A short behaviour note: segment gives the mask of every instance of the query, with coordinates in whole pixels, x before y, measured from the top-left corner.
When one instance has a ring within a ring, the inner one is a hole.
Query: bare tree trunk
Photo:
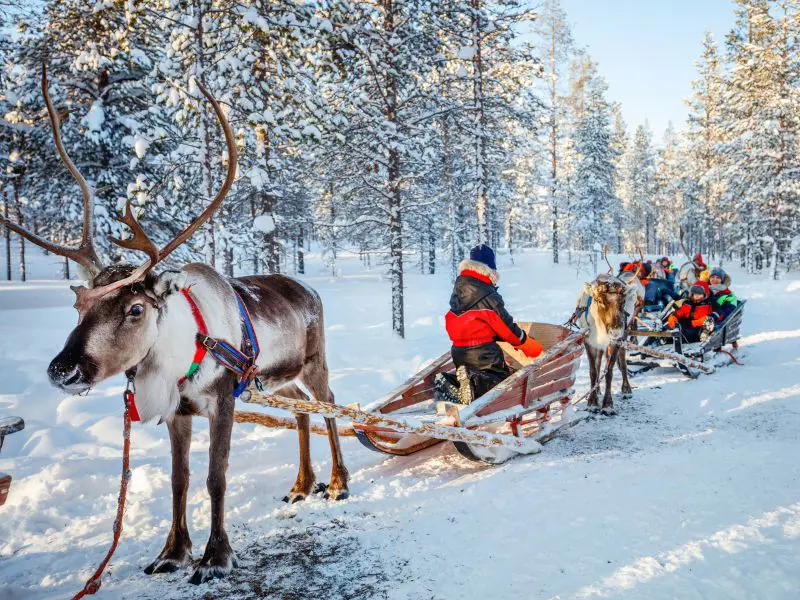
[[[456,192],[453,187],[453,175],[452,152],[450,140],[450,124],[449,117],[444,117],[442,122],[444,186],[449,198],[448,208],[450,221],[451,278],[453,282],[457,276],[458,265],[465,254],[465,246],[463,238],[464,225],[463,204],[461,197]]]
[[[64,257],[63,270],[64,278],[65,280],[69,280],[71,278],[69,260],[68,258]]]
[[[420,273],[425,275],[426,267],[427,233],[426,224],[426,218],[425,216],[421,211],[418,226],[418,234],[420,257],[419,256]]]
[[[436,241],[432,218],[428,216],[427,221],[428,253],[428,274],[434,275],[436,270]]]
[[[403,259],[402,202],[400,187],[401,165],[400,154],[396,147],[392,146],[389,150],[387,188],[388,195],[389,223],[390,275],[392,291],[392,329],[399,337],[404,338],[404,282]],[[396,76],[391,69],[387,69],[385,74],[386,104],[385,118],[388,123],[394,124],[396,120],[397,96],[397,83]],[[390,38],[395,29],[393,0],[383,0],[384,6],[384,30]]]
[[[20,227],[24,227],[24,218],[19,191],[19,177],[15,177],[13,181],[13,189],[15,205],[17,216],[17,221]],[[20,279],[24,282],[27,280],[26,273],[25,240],[22,236],[18,236],[19,260]]]
[[[550,189],[552,208],[552,253],[554,265],[559,263],[559,241],[557,187],[558,167],[557,144],[557,92],[556,55],[556,25],[553,20],[551,32],[551,51],[550,55],[551,71],[550,83],[551,111],[550,151],[551,157],[551,180]]]
[[[483,86],[482,44],[481,9],[481,0],[471,0],[472,9],[472,16],[473,44],[475,48],[473,59],[473,104],[476,116],[475,147],[474,167],[475,171],[473,175],[475,188],[477,220],[477,243],[489,243],[490,225],[489,221],[488,174],[486,139],[487,120]]]
[[[304,240],[305,236],[304,232],[304,228],[301,224],[299,231],[297,239],[297,274],[305,274],[304,244]]]
[[[6,277],[9,282],[12,278],[11,243],[11,230],[5,226],[4,230],[6,253],[6,270],[7,274]],[[9,204],[7,191],[3,191],[3,211],[4,217],[7,221],[9,217]]]

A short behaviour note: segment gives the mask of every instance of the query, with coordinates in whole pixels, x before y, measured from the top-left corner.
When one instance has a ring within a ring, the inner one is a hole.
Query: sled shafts
[[[250,423],[273,428],[283,428],[293,430],[297,430],[297,424],[296,419],[289,417],[281,417],[260,413],[245,411],[236,411],[234,417],[234,421],[238,423]],[[310,432],[319,435],[328,435],[327,427],[313,423],[310,426]],[[355,437],[355,433],[350,425],[342,427],[338,427],[338,436]]]
[[[506,435],[430,423],[421,423],[415,424],[400,420],[391,419],[375,414],[344,406],[307,400],[300,400],[279,396],[263,394],[252,388],[250,402],[290,411],[308,414],[315,414],[347,420],[362,425],[399,432],[417,434],[444,440],[455,441],[490,447],[504,447],[522,453],[535,453],[541,451],[541,445],[534,440]]]
[[[662,351],[640,345],[632,344],[628,342],[621,343],[627,350],[649,355],[654,357],[672,361],[703,372],[707,374],[711,374],[716,370],[698,361],[692,360],[681,355]]]
[[[465,424],[471,427],[487,425],[523,417],[536,411],[548,407],[565,398],[571,398],[574,392],[572,389],[566,392],[557,392],[544,397],[527,408],[521,406],[517,406],[479,417],[473,417]]]

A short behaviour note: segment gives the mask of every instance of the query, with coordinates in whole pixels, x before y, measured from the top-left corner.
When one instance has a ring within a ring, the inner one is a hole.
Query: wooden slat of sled
[[[534,376],[537,378],[547,378],[552,376],[551,373],[566,365],[573,366],[583,354],[584,350],[582,345],[557,357],[540,367],[537,367],[534,371]]]
[[[503,391],[504,392],[476,412],[476,416],[483,416],[515,406],[519,405],[523,405],[527,383],[527,376],[521,377]]]
[[[527,397],[528,405],[532,405],[541,399],[555,393],[565,391],[572,387],[574,383],[574,376],[570,376],[554,381],[548,382],[535,387],[530,390]]]

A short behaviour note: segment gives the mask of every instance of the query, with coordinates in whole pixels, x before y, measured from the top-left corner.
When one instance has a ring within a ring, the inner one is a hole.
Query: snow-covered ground
[[[350,500],[333,504],[317,498],[290,507],[280,502],[295,478],[297,459],[296,434],[245,425],[235,426],[227,492],[227,523],[241,567],[227,580],[194,587],[186,582],[187,572],[151,577],[141,572],[162,548],[171,517],[169,447],[165,426],[134,425],[131,487],[121,544],[103,581],[99,598],[392,598],[800,598],[800,405],[800,280],[791,277],[775,282],[734,272],[734,291],[750,300],[744,322],[743,362],[692,382],[674,371],[656,371],[635,380],[635,398],[619,402],[619,416],[588,421],[547,445],[543,453],[490,468],[471,463],[443,444],[409,458],[386,458],[347,438],[343,446],[352,477]],[[27,428],[5,440],[0,468],[15,477],[8,503],[0,511],[0,598],[64,598],[79,590],[107,550],[119,483],[122,379],[108,382],[85,397],[65,397],[48,385],[44,370],[75,322],[71,291],[60,281],[37,281],[27,284],[0,284],[0,415],[23,415]],[[367,402],[394,387],[448,345],[442,324],[450,287],[447,276],[407,275],[407,340],[390,335],[389,284],[376,273],[363,271],[357,257],[345,258],[339,279],[325,276],[317,257],[311,257],[309,281],[325,301],[332,386],[340,403]],[[511,262],[501,256],[501,291],[516,318],[561,323],[569,316],[584,278],[567,267],[553,267],[544,253],[528,253]],[[206,422],[195,419],[188,512],[196,559],[202,555],[210,518],[205,481],[209,437]],[[326,481],[330,464],[326,439],[313,439],[313,454],[319,479]],[[33,277],[57,273],[57,261],[40,257],[31,270]],[[577,382],[578,393],[588,388],[585,372]]]

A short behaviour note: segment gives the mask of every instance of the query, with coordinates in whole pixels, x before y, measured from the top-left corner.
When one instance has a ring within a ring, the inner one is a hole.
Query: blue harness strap
[[[242,352],[224,340],[219,340],[206,335],[198,335],[198,339],[207,349],[219,364],[238,375],[240,379],[233,392],[234,399],[239,397],[248,386],[255,376],[256,372],[256,361],[260,352],[258,340],[253,327],[251,318],[247,309],[238,293],[234,290],[243,328]]]
[[[582,312],[582,316],[588,318],[588,314],[593,298],[590,294],[588,298],[586,305],[583,311]]]

